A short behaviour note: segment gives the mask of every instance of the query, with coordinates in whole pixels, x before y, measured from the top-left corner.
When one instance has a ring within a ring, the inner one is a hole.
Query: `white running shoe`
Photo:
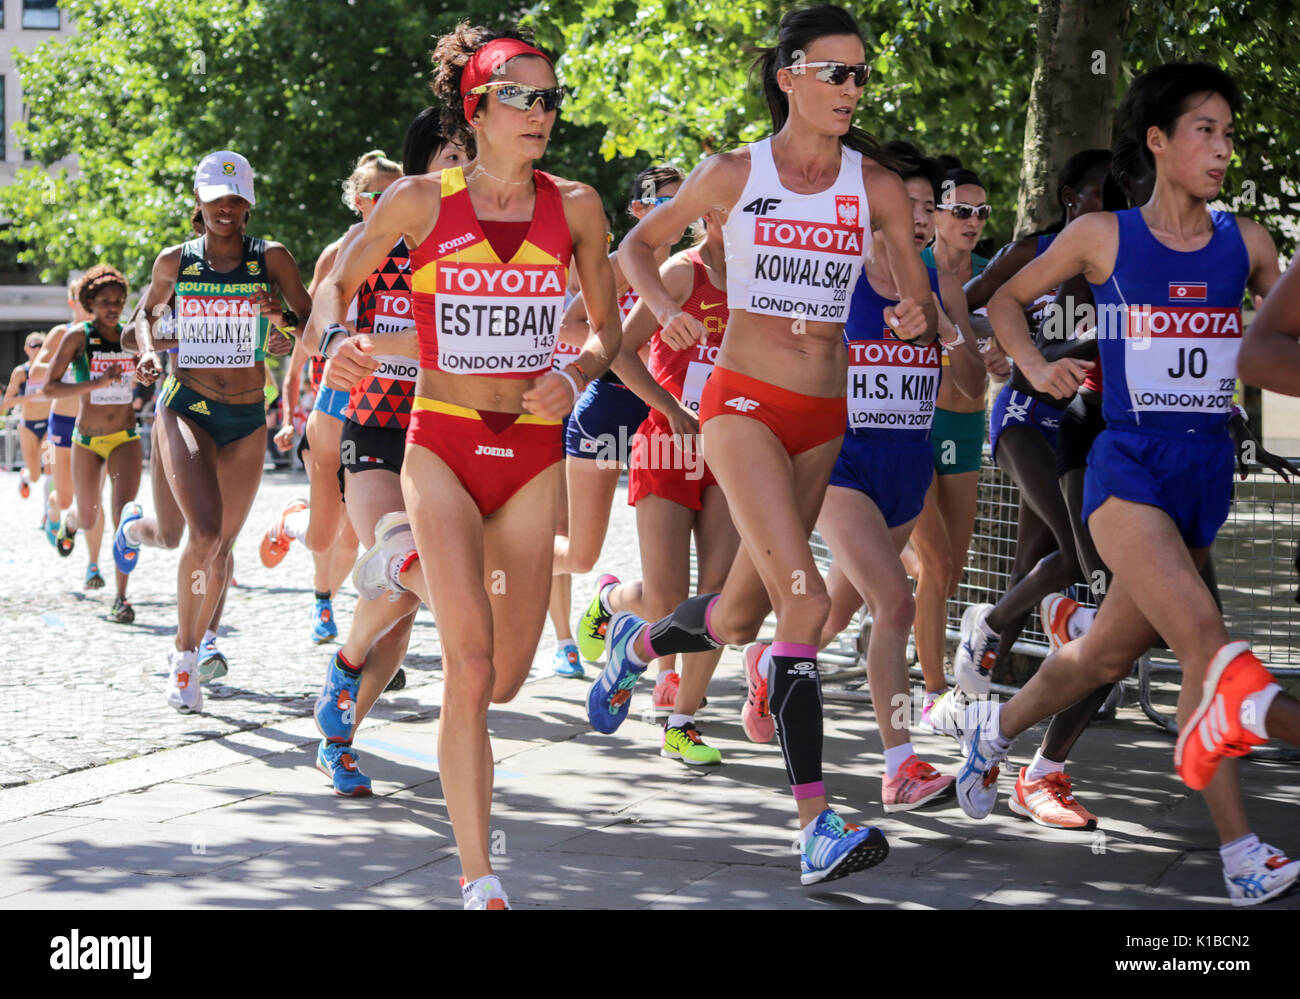
[[[173,649],[168,652],[169,672],[166,691],[166,699],[168,704],[182,713],[198,713],[202,711],[203,698],[198,667],[198,650],[178,651]]]
[[[1294,886],[1300,873],[1300,861],[1290,860],[1282,851],[1260,841],[1246,857],[1244,865],[1233,871],[1224,870],[1224,879],[1231,904],[1239,907],[1259,904],[1286,893]]]
[[[979,698],[987,697],[991,683],[991,671],[998,654],[999,638],[986,632],[984,624],[993,607],[992,603],[971,605],[964,613],[961,624],[961,638],[954,657],[954,676],[956,685],[970,697]]]
[[[963,738],[965,713],[970,699],[958,688],[952,688],[946,692],[932,704],[924,719],[934,734],[947,735],[961,742]]]
[[[358,593],[365,599],[376,600],[387,591],[391,601],[399,595],[394,589],[389,574],[389,565],[394,557],[405,556],[416,549],[408,515],[402,511],[395,511],[381,517],[375,527],[375,545],[362,554],[355,564],[352,576],[353,583]]]
[[[965,758],[956,778],[957,796],[963,811],[972,818],[984,820],[992,810],[997,798],[997,781],[1000,771],[999,764],[1006,758],[1007,750],[995,750],[989,735],[999,733],[1000,703],[986,700],[972,700],[967,707],[963,723],[964,732],[961,738]]]
[[[465,910],[507,910],[511,907],[497,875],[488,875],[461,886],[462,896]]]

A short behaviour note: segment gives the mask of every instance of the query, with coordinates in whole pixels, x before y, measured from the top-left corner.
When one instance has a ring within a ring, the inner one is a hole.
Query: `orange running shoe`
[[[661,674],[656,683],[653,692],[653,703],[654,709],[657,713],[672,712],[674,708],[677,694],[680,686],[680,676],[675,670],[665,674]]]
[[[308,509],[308,501],[298,498],[290,501],[284,508],[279,516],[267,530],[260,543],[259,552],[262,564],[268,568],[273,568],[282,562],[289,552],[292,540],[284,534],[284,521],[289,514]]]
[[[1070,641],[1068,623],[1075,612],[1081,606],[1077,601],[1058,593],[1049,593],[1039,604],[1040,621],[1043,629],[1049,640],[1050,650],[1055,652]]]
[[[775,734],[775,723],[771,715],[768,700],[768,681],[759,671],[759,662],[763,652],[769,643],[754,642],[744,647],[743,657],[748,688],[747,698],[742,710],[742,725],[747,736],[752,742],[761,743],[769,742]]]
[[[1021,767],[1009,805],[1013,813],[1029,818],[1039,825],[1051,828],[1091,830],[1096,828],[1098,819],[1078,802],[1071,793],[1072,778],[1062,772],[1052,773],[1032,782],[1026,779],[1027,768]]]
[[[948,793],[955,793],[953,786],[954,778],[950,775],[943,775],[914,754],[905,761],[892,779],[886,776],[882,782],[882,798],[885,812],[900,812],[918,808]]]
[[[1239,641],[1226,645],[1218,651],[1209,664],[1203,688],[1203,697],[1196,711],[1180,732],[1175,751],[1175,766],[1179,777],[1193,790],[1202,790],[1211,782],[1223,757],[1244,756],[1255,746],[1268,741],[1257,736],[1240,722],[1242,706],[1245,699],[1275,683],[1272,676],[1250,649],[1249,642]]]

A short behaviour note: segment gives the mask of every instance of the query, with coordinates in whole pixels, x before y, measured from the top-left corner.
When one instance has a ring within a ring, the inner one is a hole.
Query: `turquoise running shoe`
[[[340,667],[337,654],[331,660],[324,685],[315,703],[314,716],[318,729],[328,742],[347,743],[351,738],[356,722],[356,704],[360,683],[360,675],[351,676]]]
[[[346,743],[334,743],[323,739],[318,750],[316,765],[325,775],[331,778],[336,796],[369,796],[373,793],[370,779],[359,770],[357,755],[351,745]]]
[[[630,613],[620,612],[613,615],[609,622],[607,647],[608,664],[590,689],[587,700],[589,721],[596,731],[606,734],[615,732],[628,715],[632,690],[641,674],[646,670],[646,665],[635,665],[628,655],[630,642],[640,631],[645,622]]]
[[[317,644],[324,644],[337,638],[338,630],[334,620],[332,601],[328,599],[316,599],[313,611],[313,617],[312,640]]]
[[[585,672],[579,657],[579,651],[577,645],[569,642],[557,646],[553,659],[554,673],[562,677],[585,679]]]
[[[828,808],[819,814],[812,833],[803,844],[801,855],[801,884],[808,885],[836,879],[875,866],[887,858],[890,849],[882,832],[876,827],[850,829],[834,811]]]
[[[601,595],[606,588],[619,583],[618,577],[606,573],[597,580],[596,593],[580,620],[577,631],[577,641],[583,660],[596,665],[604,658],[606,651],[606,636],[611,614],[601,602]]]
[[[224,677],[228,672],[228,662],[225,656],[217,647],[215,638],[201,642],[197,669],[200,683],[204,683]]]

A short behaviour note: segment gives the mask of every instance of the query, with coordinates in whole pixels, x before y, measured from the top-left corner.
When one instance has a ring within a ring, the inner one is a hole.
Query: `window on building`
[[[22,28],[27,29],[45,29],[58,30],[61,25],[61,14],[57,4],[57,0],[22,0]]]

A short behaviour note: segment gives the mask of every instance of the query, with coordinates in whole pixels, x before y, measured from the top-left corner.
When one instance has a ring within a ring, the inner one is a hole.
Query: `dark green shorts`
[[[931,441],[935,468],[938,475],[950,475],[981,470],[982,453],[987,427],[984,410],[968,413],[952,411],[936,407],[931,434]]]
[[[162,388],[162,405],[185,417],[209,435],[219,448],[237,441],[266,426],[266,410],[263,403],[235,404],[217,402],[183,385],[170,375]]]

